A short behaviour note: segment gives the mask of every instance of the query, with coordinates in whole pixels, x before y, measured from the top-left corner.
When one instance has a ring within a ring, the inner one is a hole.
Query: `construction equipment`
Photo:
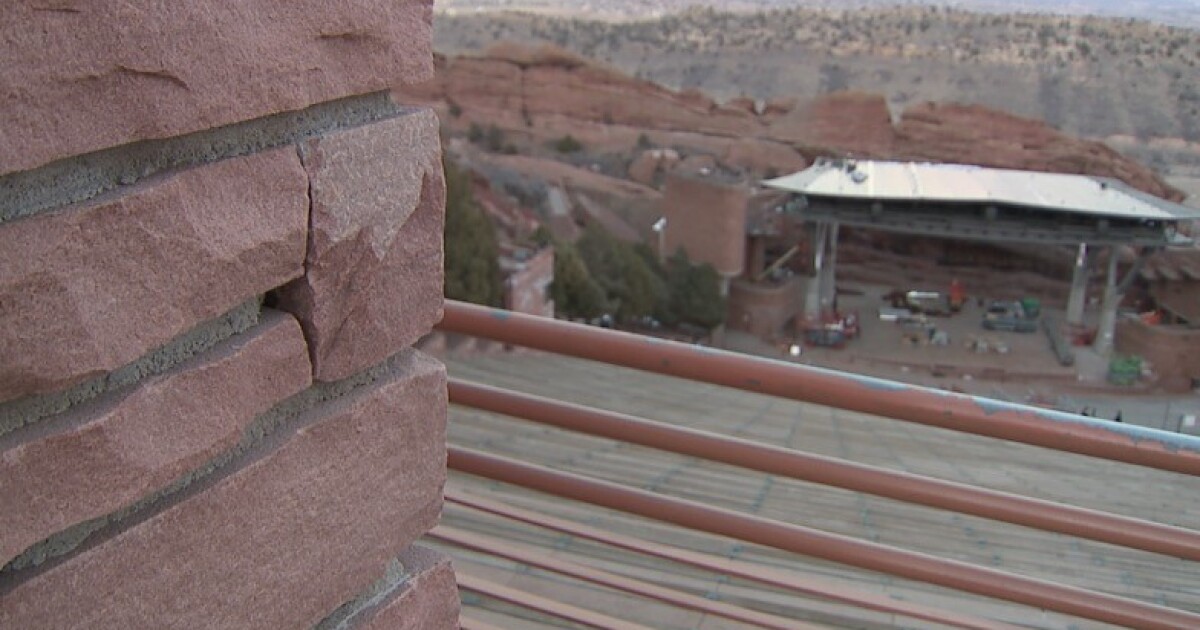
[[[1019,300],[1024,313],[1027,318],[1035,319],[1040,316],[1040,300],[1030,297],[1026,297]]]
[[[755,282],[761,282],[770,276],[784,265],[800,251],[799,244],[792,247],[785,253],[767,267],[754,278]]]
[[[966,300],[966,294],[964,288],[957,278],[951,280],[948,303],[949,308],[952,313],[960,312],[964,305]]]
[[[1112,359],[1110,363],[1107,377],[1109,382],[1116,385],[1129,386],[1134,385],[1140,376],[1142,371],[1142,359],[1137,356],[1117,356]]]
[[[882,296],[884,300],[889,300],[893,308],[906,309],[913,314],[922,314],[939,317],[946,317],[957,311],[954,307],[954,300],[943,293],[934,291],[914,290],[907,291],[896,289]],[[960,310],[965,300],[965,294],[959,294],[958,299],[958,307]]]
[[[845,315],[835,313],[819,320],[810,320],[805,322],[802,327],[805,343],[811,346],[842,348],[846,341],[857,337],[860,331],[858,313],[853,312]]]
[[[988,307],[981,324],[985,329],[1021,332],[1036,332],[1038,328],[1038,320],[1036,316],[1029,316],[1020,302],[1016,301],[993,301]]]

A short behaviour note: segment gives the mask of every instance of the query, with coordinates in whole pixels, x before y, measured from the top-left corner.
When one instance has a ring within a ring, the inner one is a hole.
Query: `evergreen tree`
[[[661,277],[649,263],[635,250],[634,246],[618,240],[598,224],[592,223],[585,227],[577,245],[580,254],[590,273],[604,291],[608,300],[614,308],[618,319],[625,321],[654,314],[667,294]]]
[[[653,315],[658,309],[659,305],[667,296],[666,286],[663,280],[629,245],[622,243],[617,252],[623,280],[620,293],[621,303],[616,315],[621,319],[627,321],[645,316]]]
[[[682,322],[692,324],[710,330],[724,323],[726,315],[726,300],[720,293],[720,276],[710,264],[692,265],[683,249],[679,249],[667,262],[667,283],[669,294],[669,303],[667,318],[662,318],[664,322]]]
[[[619,321],[628,322],[651,315],[669,327],[684,323],[710,330],[724,322],[727,302],[720,294],[720,276],[709,264],[693,265],[681,248],[670,258],[664,271],[653,250],[644,244],[631,244],[620,241],[597,223],[587,225],[576,244],[554,241],[548,230],[539,229],[532,238],[536,242],[552,242],[555,249],[555,277],[551,290],[557,312],[569,317],[590,319],[606,313],[614,314]]]
[[[498,258],[498,246],[494,228],[487,216],[478,208],[473,196],[469,174],[462,171],[451,161],[444,160],[446,187],[445,244],[445,294],[447,298],[491,306],[501,306],[503,299],[503,289]]]
[[[554,281],[551,286],[551,294],[555,302],[555,312],[574,318],[592,318],[598,316],[609,310],[604,291],[593,278],[575,246],[568,243],[555,243]]]

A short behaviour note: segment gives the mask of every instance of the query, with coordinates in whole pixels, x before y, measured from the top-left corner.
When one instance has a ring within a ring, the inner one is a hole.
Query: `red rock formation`
[[[633,159],[628,168],[628,177],[634,181],[646,185],[653,185],[656,176],[664,169],[669,170],[680,161],[680,155],[674,149],[651,149],[643,151]]]
[[[830,150],[862,157],[889,157],[894,151],[895,132],[885,98],[881,95],[856,92],[839,92],[820,97],[779,116],[769,127],[769,135],[772,139],[819,151]]]
[[[802,154],[785,143],[756,138],[739,138],[731,141],[725,151],[719,157],[720,161],[727,166],[766,174],[773,171],[781,175],[806,168],[809,162]]]
[[[408,100],[445,100],[476,116],[485,114],[498,125],[510,123],[517,117],[528,126],[535,126],[538,118],[559,116],[665,130],[672,129],[724,135],[756,135],[762,128],[752,108],[741,102],[723,106],[699,92],[676,92],[650,82],[634,79],[615,70],[586,61],[556,47],[525,48],[509,44],[495,46],[485,55],[435,59],[435,80],[420,85],[402,87],[401,98]]]
[[[714,141],[706,151],[726,166],[758,172],[797,170],[818,154],[845,154],[873,158],[916,159],[979,164],[988,166],[1112,176],[1154,195],[1178,201],[1183,196],[1146,168],[1102,144],[1070,137],[1043,123],[976,106],[921,104],[908,109],[896,125],[882,95],[853,92],[830,93],[805,102],[797,98],[772,100],[760,107],[743,97],[721,105],[697,91],[678,92],[622,74],[555,47],[531,48],[503,43],[483,55],[436,60],[436,80],[419,87],[402,89],[401,100],[452,102],[464,121],[485,122],[544,142],[567,129],[601,128],[631,136],[639,129],[649,132],[685,132]],[[647,165],[639,165],[640,181],[645,181]]]

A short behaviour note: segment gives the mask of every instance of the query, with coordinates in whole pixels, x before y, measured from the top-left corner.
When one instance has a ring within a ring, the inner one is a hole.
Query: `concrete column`
[[[1110,247],[1110,253],[1103,300],[1101,307],[1100,319],[1094,344],[1095,351],[1103,356],[1111,354],[1114,339],[1117,310],[1121,297],[1117,290],[1117,263],[1118,255],[1117,246]]]
[[[660,264],[665,264],[667,256],[665,241],[665,231],[667,228],[667,221],[665,217],[661,217],[652,225],[652,229],[657,235],[657,251]]]
[[[837,244],[839,229],[839,223],[831,222],[827,229],[827,237],[828,241],[826,253],[827,253],[825,264],[822,270],[820,305],[822,314],[833,312],[836,293],[836,272]]]
[[[1066,314],[1067,325],[1082,326],[1086,299],[1086,292],[1088,280],[1088,252],[1086,243],[1080,243],[1075,263]]]
[[[828,224],[824,223],[815,223],[813,237],[813,273],[808,281],[804,309],[805,319],[816,320],[820,317],[821,287],[823,276],[823,269],[825,265],[825,247]]]

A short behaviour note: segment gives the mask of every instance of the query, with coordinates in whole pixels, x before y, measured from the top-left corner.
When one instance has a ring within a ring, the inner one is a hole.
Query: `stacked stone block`
[[[441,317],[444,190],[437,119],[431,111],[394,104],[389,89],[431,77],[431,4],[426,0],[152,2],[14,0],[0,10],[0,231],[0,627],[225,628],[435,628],[456,626],[458,597],[448,559],[412,543],[440,517],[445,469],[445,368],[410,346]]]

